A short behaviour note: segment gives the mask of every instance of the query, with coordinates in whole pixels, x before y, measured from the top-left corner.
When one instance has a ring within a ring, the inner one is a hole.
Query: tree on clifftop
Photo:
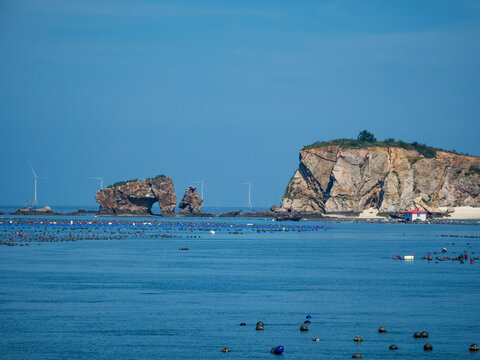
[[[357,138],[360,142],[376,142],[376,139],[373,134],[366,130],[364,130],[360,132]]]

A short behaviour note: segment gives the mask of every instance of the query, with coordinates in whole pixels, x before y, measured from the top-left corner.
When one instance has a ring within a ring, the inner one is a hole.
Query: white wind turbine
[[[252,209],[251,194],[252,183],[250,182],[246,182],[241,184],[248,185],[248,205],[250,209]]]
[[[39,178],[35,172],[31,164],[29,162],[30,167],[34,177],[34,196],[33,207],[36,207],[38,205],[37,198],[37,182]]]
[[[104,186],[104,178],[103,176],[101,177],[89,177],[92,179],[100,180],[100,190],[103,190]]]

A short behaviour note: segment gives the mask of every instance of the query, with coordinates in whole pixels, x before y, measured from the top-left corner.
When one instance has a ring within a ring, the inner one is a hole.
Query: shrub
[[[413,156],[407,155],[406,157],[409,163],[413,165],[414,164],[421,159],[423,158],[420,156]]]

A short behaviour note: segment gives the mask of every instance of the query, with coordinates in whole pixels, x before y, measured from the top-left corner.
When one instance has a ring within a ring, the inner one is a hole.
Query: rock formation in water
[[[21,208],[16,210],[15,212],[11,213],[11,215],[59,215],[58,213],[54,213],[50,207],[48,206],[44,206],[46,207],[38,209],[30,208]]]
[[[174,214],[175,207],[177,202],[173,182],[170,177],[162,176],[156,177],[143,180],[135,180],[117,183],[111,186],[97,192],[95,198],[96,202],[100,204],[99,214],[104,215],[152,215],[151,209],[154,203],[158,202],[163,217]]]
[[[300,151],[300,165],[287,186],[280,209],[275,210],[286,211],[324,213],[359,213],[364,210],[373,208],[382,213],[394,213],[415,208],[432,212],[441,207],[464,206],[480,206],[480,157],[468,156],[439,150],[424,157],[421,152],[400,147],[376,146],[361,148],[345,148],[341,146],[319,146],[317,147],[306,147]]]
[[[181,215],[182,214],[197,214],[201,213],[201,206],[203,201],[198,194],[195,186],[189,186],[185,191],[185,193],[179,205]]]

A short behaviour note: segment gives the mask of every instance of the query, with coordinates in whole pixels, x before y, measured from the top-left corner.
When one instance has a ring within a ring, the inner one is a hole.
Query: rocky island
[[[480,157],[464,155],[449,151],[432,148],[422,144],[414,143],[410,144],[392,139],[377,142],[372,134],[365,131],[360,134],[358,139],[340,139],[327,142],[321,142],[306,146],[300,151],[300,163],[285,191],[280,208],[274,208],[278,212],[292,212],[326,214],[346,214],[357,215],[368,209],[373,209],[384,215],[401,212],[412,209],[424,210],[432,213],[440,211],[440,207],[452,208],[459,206],[480,207]]]
[[[207,213],[201,211],[201,207],[203,202],[203,200],[199,195],[197,191],[195,186],[190,186],[186,188],[185,193],[179,204],[180,210],[178,214],[180,216],[207,217],[211,217],[216,215]]]
[[[45,206],[45,207],[37,209],[35,208],[20,208],[16,210],[17,211],[11,213],[11,215],[32,215],[36,216],[41,215],[61,215],[57,213],[52,211],[52,210],[49,206]]]
[[[95,200],[100,204],[99,215],[132,215],[139,216],[152,215],[151,210],[154,203],[158,202],[162,216],[166,216],[173,215],[177,201],[174,188],[173,182],[171,178],[163,175],[160,175],[153,178],[148,178],[144,180],[140,180],[136,179],[127,181],[118,182],[96,193]]]

